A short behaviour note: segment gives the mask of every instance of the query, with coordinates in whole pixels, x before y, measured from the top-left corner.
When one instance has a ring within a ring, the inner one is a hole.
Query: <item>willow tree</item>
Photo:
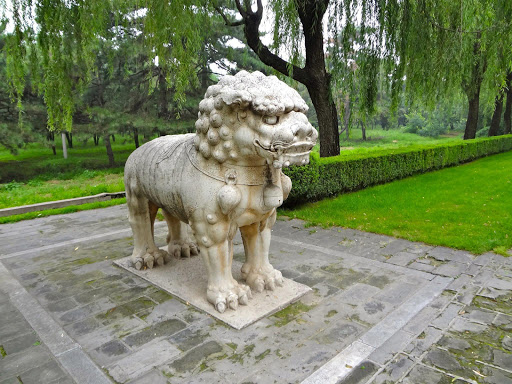
[[[7,70],[12,91],[17,100],[21,112],[24,85],[28,75],[44,98],[48,114],[48,126],[49,130],[71,131],[77,93],[82,94],[95,72],[104,69],[96,67],[100,43],[109,42],[112,49],[116,49],[116,40],[129,33],[142,33],[146,53],[145,58],[150,64],[157,60],[164,73],[168,86],[173,88],[174,101],[178,104],[185,103],[185,91],[198,84],[196,69],[198,54],[202,47],[204,33],[209,26],[208,9],[205,1],[181,0],[166,1],[152,0],[141,2],[134,0],[50,0],[0,0],[1,19],[9,18],[15,28],[6,41]],[[142,31],[135,27],[131,21],[141,13],[146,15]]]
[[[409,96],[431,103],[456,92],[463,92],[467,98],[468,112],[464,138],[471,139],[475,137],[482,94],[487,105],[492,106],[497,94],[503,91],[507,74],[512,67],[512,29],[510,23],[512,16],[512,2],[508,0],[405,0],[397,2],[402,10],[395,14],[392,23],[398,26],[395,33],[396,37],[389,38],[396,43],[392,47],[398,62],[392,62],[394,87],[398,91],[404,82]]]
[[[468,96],[469,106],[467,137],[473,136],[476,126],[474,112],[479,100],[481,84],[485,81],[488,89],[502,87],[510,55],[511,30],[509,26],[511,0],[464,0],[459,3],[448,0],[274,0],[265,9],[261,0],[147,0],[143,2],[135,0],[11,0],[14,31],[7,45],[8,66],[12,87],[20,100],[27,70],[23,63],[30,63],[32,75],[47,104],[50,129],[70,130],[74,105],[72,96],[82,91],[92,76],[98,40],[111,39],[114,47],[116,35],[130,32],[130,14],[146,13],[143,36],[147,60],[157,60],[165,73],[167,84],[175,90],[174,97],[178,104],[185,102],[185,91],[198,83],[195,71],[206,34],[211,30],[211,20],[219,13],[230,27],[242,27],[247,44],[263,62],[277,71],[302,83],[307,87],[317,114],[320,133],[321,156],[330,156],[339,154],[338,114],[332,91],[339,93],[354,92],[353,79],[357,77],[357,100],[363,115],[373,114],[377,93],[380,62],[386,62],[386,81],[391,83],[395,105],[404,81],[411,97],[434,103],[442,96],[462,87]],[[263,17],[274,19],[273,42],[265,46],[260,37]],[[499,45],[504,54],[496,55]]]
[[[316,0],[278,0],[269,2],[269,6],[265,9],[261,0],[255,2],[235,0],[215,6],[216,11],[223,17],[227,25],[234,27],[243,26],[244,34],[248,45],[264,63],[283,75],[288,76],[306,86],[317,115],[320,134],[320,156],[334,156],[339,154],[339,114],[335,101],[334,93],[338,94],[349,90],[353,75],[351,62],[357,55],[359,67],[358,75],[360,107],[367,112],[373,112],[377,94],[378,58],[384,54],[380,48],[387,35],[382,31],[393,27],[386,23],[385,12],[393,11],[377,0],[348,0],[344,1]],[[266,18],[274,19],[273,42],[267,45],[261,41],[261,23]],[[235,18],[232,11],[238,13]]]
[[[359,42],[370,57],[375,57],[384,34],[371,39],[363,32],[356,35],[355,20],[360,20],[360,30],[381,11],[377,0],[350,0],[342,2],[303,0],[293,1],[281,0],[269,3],[267,13],[275,18],[274,42],[270,48],[261,43],[259,29],[263,14],[263,4],[257,0],[255,12],[251,7],[251,1],[229,1],[195,0],[148,0],[143,2],[132,0],[51,0],[12,0],[12,17],[15,29],[8,48],[9,70],[12,87],[20,100],[26,73],[32,73],[48,107],[49,129],[70,130],[74,105],[74,95],[83,91],[94,70],[95,54],[99,39],[115,39],[115,33],[128,33],[130,19],[122,16],[147,11],[143,33],[148,60],[158,59],[166,74],[168,85],[174,88],[176,101],[184,103],[185,90],[198,82],[194,70],[205,35],[209,31],[210,19],[217,16],[214,9],[234,10],[242,16],[241,20],[228,21],[230,25],[243,25],[246,42],[264,63],[302,83],[307,87],[318,116],[322,156],[337,155],[339,151],[338,114],[332,95],[332,87],[342,87],[344,72],[339,69],[345,66],[354,48],[354,41],[360,36]],[[368,60],[369,65],[360,65],[363,79],[369,79],[361,89],[365,105],[372,106],[375,102],[377,67],[374,61]],[[337,43],[331,57],[325,58],[325,40]],[[35,71],[27,72],[24,65],[27,61]],[[359,18],[352,17],[357,10],[363,10]]]

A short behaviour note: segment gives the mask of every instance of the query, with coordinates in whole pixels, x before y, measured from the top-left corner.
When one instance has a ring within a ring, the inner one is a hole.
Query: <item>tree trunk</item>
[[[138,130],[136,128],[133,130],[134,138],[135,148],[139,148],[140,145],[139,142]]]
[[[67,151],[66,140],[66,136],[64,132],[61,133],[61,137],[63,152],[63,158],[66,159],[67,159],[68,156]]]
[[[349,95],[346,95],[344,101],[344,129],[346,133],[346,139],[348,142],[349,138],[349,126],[351,110],[350,107],[350,99]]]
[[[68,132],[65,132],[67,143],[68,141],[68,146],[69,148],[73,148],[73,146],[72,133]]]
[[[98,146],[99,142],[99,136],[95,134],[94,133],[93,138],[95,146]]]
[[[474,44],[473,51],[475,57],[475,61],[472,70],[470,81],[462,85],[468,98],[468,114],[464,136],[464,140],[475,138],[478,124],[479,104],[480,89],[483,79],[483,75],[486,69],[486,64],[482,61],[480,45],[481,32],[476,32],[476,40]]]
[[[471,139],[475,139],[476,135],[478,121],[479,105],[479,92],[472,96],[468,95],[468,114],[467,119],[464,136],[464,140]]]
[[[336,156],[340,154],[338,113],[332,96],[331,87],[331,75],[327,72],[324,53],[323,24],[322,20],[327,6],[326,2],[321,3],[311,0],[298,1],[298,8],[299,18],[302,24],[303,28],[306,56],[305,68],[307,72],[306,78],[304,83],[308,90],[318,118],[320,142],[320,157]]]
[[[507,76],[507,80],[506,85],[507,88],[506,93],[506,100],[504,116],[504,121],[505,129],[504,134],[508,134],[512,133],[511,127],[512,105],[512,72],[509,72]]]
[[[320,146],[320,157],[337,156],[340,152],[338,126],[338,119],[336,106],[330,95],[330,87],[324,83],[328,80],[320,78],[318,82],[312,81],[307,87],[318,118]]]
[[[489,137],[493,136],[497,136],[499,133],[500,124],[501,120],[501,116],[503,108],[503,99],[504,93],[500,91],[495,100],[495,107],[490,126],[488,134]]]
[[[113,168],[115,164],[114,159],[114,154],[112,150],[110,139],[110,135],[109,134],[105,134],[104,137],[104,142],[106,149],[109,162],[109,167]]]
[[[112,141],[115,142],[115,135],[113,134],[110,136],[112,137]]]
[[[159,91],[160,93],[158,110],[157,117],[160,118],[167,119],[169,118],[168,99],[168,90],[163,70],[161,70],[159,74],[158,82],[159,86]]]
[[[365,125],[361,120],[360,123],[362,134],[362,139],[363,141],[367,141],[366,133],[366,129]]]
[[[54,138],[54,132],[48,132],[47,137],[51,144],[52,151],[54,156],[56,156],[57,155],[55,143]]]

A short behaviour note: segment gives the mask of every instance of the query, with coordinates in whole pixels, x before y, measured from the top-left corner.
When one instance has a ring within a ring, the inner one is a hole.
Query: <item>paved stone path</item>
[[[0,226],[0,383],[163,383],[429,383],[512,383],[512,259],[489,253],[477,257],[466,252],[426,245],[348,229],[305,228],[300,220],[278,221],[273,232],[270,261],[287,277],[312,287],[313,291],[291,306],[240,331],[229,328],[126,271],[112,265],[112,260],[131,254],[132,242],[124,205],[109,208],[51,217]],[[159,244],[164,245],[166,225],[159,223],[155,231]],[[236,238],[235,259],[243,260],[241,241]]]

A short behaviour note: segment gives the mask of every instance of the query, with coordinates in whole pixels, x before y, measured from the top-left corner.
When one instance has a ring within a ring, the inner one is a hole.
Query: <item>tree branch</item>
[[[216,5],[214,5],[214,8],[218,14],[222,17],[224,21],[226,26],[237,26],[244,25],[244,20],[238,20],[233,22],[229,20],[222,10],[221,8]]]
[[[441,26],[441,25],[431,18],[430,17],[431,25],[439,29],[447,31],[456,33],[471,34],[481,34],[479,33],[489,30],[494,29],[497,27],[495,25],[479,30],[462,30],[460,27],[456,29]]]
[[[261,20],[263,12],[263,9],[262,0],[257,0],[257,9],[256,14],[260,19]]]
[[[247,12],[242,6],[239,0],[235,0],[235,3],[238,10],[243,19],[245,20],[247,16]]]
[[[259,27],[262,19],[263,11],[263,7],[262,0],[257,0],[257,9],[255,13],[250,9],[244,9],[239,0],[235,0],[238,10],[242,16],[244,23],[244,32],[248,45],[256,54],[263,63],[273,68],[286,76],[290,76],[295,80],[300,82],[306,84],[308,80],[307,71],[304,69],[292,64],[273,53],[270,50],[267,46],[262,43],[259,33]]]

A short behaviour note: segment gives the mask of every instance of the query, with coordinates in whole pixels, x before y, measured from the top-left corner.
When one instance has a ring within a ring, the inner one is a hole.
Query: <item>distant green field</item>
[[[32,143],[21,149],[17,155],[13,155],[5,149],[0,149],[0,183],[8,183],[13,181],[24,182],[34,179],[41,180],[64,179],[72,179],[80,176],[85,170],[108,170],[108,159],[102,139],[97,147],[89,136],[82,140],[78,134],[73,140],[74,148],[68,148],[68,159],[63,159],[60,135],[56,140],[57,155],[53,155],[51,148],[39,143]],[[112,145],[117,169],[112,170],[115,174],[121,172],[127,157],[135,149],[132,138],[118,135]]]
[[[341,154],[360,153],[365,153],[377,150],[400,148],[407,147],[412,145],[433,144],[437,143],[462,140],[463,133],[453,132],[447,135],[442,135],[437,138],[425,137],[411,133],[405,133],[398,129],[393,130],[371,129],[366,131],[367,140],[363,142],[361,130],[357,129],[353,129],[350,133],[350,138],[347,142],[345,132],[340,135]],[[319,143],[314,147],[314,151],[319,152]]]
[[[366,131],[367,140],[363,142],[361,130],[352,130],[350,134],[350,139],[347,141],[344,133],[340,137],[341,139],[340,144],[342,148],[342,152],[354,150],[359,151],[366,149],[370,149],[377,148],[381,149],[386,148],[400,148],[420,144],[433,144],[442,142],[462,140],[463,133],[454,132],[448,135],[439,136],[438,138],[426,137],[411,133],[405,133],[398,129],[393,130],[371,129]]]
[[[424,174],[346,194],[333,198],[307,204],[292,210],[282,210],[281,214],[305,220],[313,225],[330,226],[340,226],[389,235],[415,241],[467,250],[477,254],[492,250],[504,255],[512,246],[512,151],[491,156],[463,165]]]

